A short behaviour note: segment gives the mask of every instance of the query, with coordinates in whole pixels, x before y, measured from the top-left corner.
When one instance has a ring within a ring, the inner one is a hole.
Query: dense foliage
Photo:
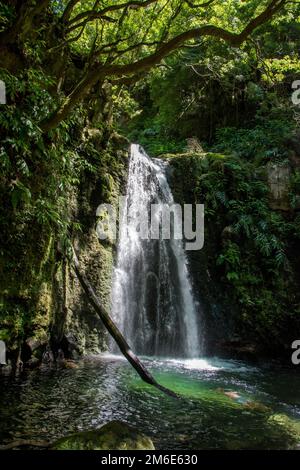
[[[299,41],[300,35],[299,4],[294,4],[289,10],[253,34],[252,39],[239,49],[231,49],[228,45],[211,40],[184,49],[168,58],[144,80],[124,91],[130,97],[131,112],[126,112],[120,126],[131,138],[143,144],[150,154],[155,155],[187,152],[186,157],[172,155],[171,163],[175,171],[174,189],[178,201],[204,203],[207,221],[205,255],[201,259],[203,270],[208,269],[223,298],[234,314],[237,335],[245,342],[269,338],[264,347],[288,347],[299,328],[299,220],[299,150],[299,107],[291,102],[292,84],[300,76]],[[286,202],[275,210],[272,201],[269,172],[271,167],[289,169],[291,175],[286,187]],[[201,142],[197,149],[186,144],[194,136]],[[197,282],[210,282],[199,276]],[[201,148],[211,153],[201,153]]]
[[[299,108],[293,105],[291,100],[293,80],[297,80],[300,73],[299,49],[300,40],[299,4],[295,3],[288,11],[275,19],[253,34],[251,40],[238,49],[234,49],[225,44],[210,39],[186,48],[166,59],[163,64],[144,80],[131,89],[132,107],[134,112],[124,120],[123,126],[132,138],[143,142],[151,153],[157,154],[184,146],[185,138],[197,136],[203,145],[209,148],[215,143],[217,133],[220,141],[220,134],[224,135],[224,144],[228,148],[230,131],[232,135],[231,149],[247,154],[247,133],[249,142],[257,142],[257,148],[252,147],[252,157],[263,150],[282,154],[282,144],[299,123]],[[243,131],[235,132],[242,127]]]
[[[6,84],[7,104],[0,107],[0,179],[1,269],[0,274],[1,336],[18,355],[24,338],[47,331],[53,318],[49,308],[51,291],[42,309],[36,306],[44,288],[54,285],[55,273],[62,262],[61,251],[65,251],[81,228],[77,217],[72,212],[69,201],[92,179],[99,181],[98,189],[104,202],[111,197],[111,181],[119,175],[120,163],[113,142],[116,130],[143,144],[153,156],[167,152],[184,152],[187,138],[197,136],[205,149],[227,157],[192,161],[192,173],[183,171],[185,183],[192,188],[190,196],[207,204],[207,217],[219,227],[231,226],[235,235],[225,248],[216,251],[214,262],[223,276],[234,288],[233,297],[241,300],[244,325],[254,325],[249,319],[254,311],[258,329],[275,328],[277,318],[298,313],[297,300],[288,301],[289,292],[293,300],[295,268],[289,268],[297,237],[299,198],[299,169],[294,159],[290,191],[290,206],[285,214],[268,210],[268,186],[259,176],[268,162],[290,162],[296,134],[300,111],[291,102],[291,83],[300,72],[298,51],[300,43],[299,3],[280,0],[223,1],[165,0],[126,1],[68,0],[10,0],[0,3],[0,79]],[[278,289],[278,297],[271,295],[274,289]]]

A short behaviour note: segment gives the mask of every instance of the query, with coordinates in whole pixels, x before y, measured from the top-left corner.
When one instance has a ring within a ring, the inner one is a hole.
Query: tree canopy
[[[15,54],[16,45],[20,46],[33,40],[37,41],[43,29],[48,28],[49,43],[41,61],[51,61],[51,57],[61,55],[68,49],[79,56],[82,63],[81,72],[68,91],[67,97],[60,102],[55,110],[41,122],[41,128],[45,131],[49,131],[69,116],[71,111],[98,81],[122,79],[127,76],[137,80],[140,75],[159,63],[172,52],[182,47],[195,46],[209,38],[213,38],[224,41],[234,47],[240,46],[251,34],[254,30],[262,25],[290,3],[286,0],[274,0],[264,1],[254,0],[245,2],[237,0],[222,1],[178,0],[112,1],[74,0],[66,1],[60,0],[26,1],[10,0],[6,8],[10,9],[11,21],[4,25],[0,34],[0,47]],[[66,75],[68,66],[66,62],[58,73]],[[6,65],[15,66],[15,61],[7,56]],[[48,21],[39,27],[39,21],[48,15]],[[49,44],[56,28],[56,41]],[[53,24],[53,17],[59,18],[58,23]],[[61,83],[61,76],[56,76],[57,81]]]

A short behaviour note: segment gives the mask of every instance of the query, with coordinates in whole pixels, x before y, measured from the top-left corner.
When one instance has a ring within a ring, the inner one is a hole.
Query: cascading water
[[[134,351],[139,354],[168,357],[183,357],[194,358],[200,356],[201,350],[196,307],[188,274],[188,264],[181,240],[172,237],[168,240],[163,239],[155,240],[151,239],[143,240],[137,231],[135,215],[145,212],[150,215],[151,204],[164,204],[172,205],[174,201],[166,176],[166,163],[159,160],[151,160],[139,145],[132,144],[126,196],[120,228],[117,260],[114,272],[112,292],[112,315]],[[178,215],[174,214],[174,225]]]

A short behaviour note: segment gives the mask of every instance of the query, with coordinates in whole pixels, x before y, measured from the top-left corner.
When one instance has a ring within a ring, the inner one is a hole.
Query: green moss
[[[171,166],[171,183],[176,202],[183,203],[202,203],[205,207],[205,242],[203,250],[191,255],[191,266],[200,295],[210,306],[217,303],[228,317],[223,320],[228,327],[233,324],[237,335],[247,341],[270,338],[265,347],[281,347],[285,342],[289,345],[291,341],[291,330],[300,331],[299,305],[300,301],[297,283],[299,268],[295,262],[299,237],[297,233],[297,218],[292,213],[286,216],[269,208],[269,190],[266,180],[266,170],[255,162],[246,161],[236,156],[210,153],[201,154],[181,154],[167,155]],[[210,278],[206,278],[206,272],[210,272]]]

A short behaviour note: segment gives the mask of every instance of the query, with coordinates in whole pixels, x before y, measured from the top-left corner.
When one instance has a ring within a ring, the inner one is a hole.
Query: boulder
[[[125,423],[118,421],[113,421],[106,424],[102,427],[94,430],[81,432],[61,438],[52,444],[51,450],[153,450],[155,449],[151,439]]]
[[[291,210],[289,198],[290,185],[291,173],[291,168],[289,163],[281,164],[272,163],[267,166],[267,175],[268,183],[270,191],[269,202],[270,207],[274,210],[278,210],[287,211]]]

